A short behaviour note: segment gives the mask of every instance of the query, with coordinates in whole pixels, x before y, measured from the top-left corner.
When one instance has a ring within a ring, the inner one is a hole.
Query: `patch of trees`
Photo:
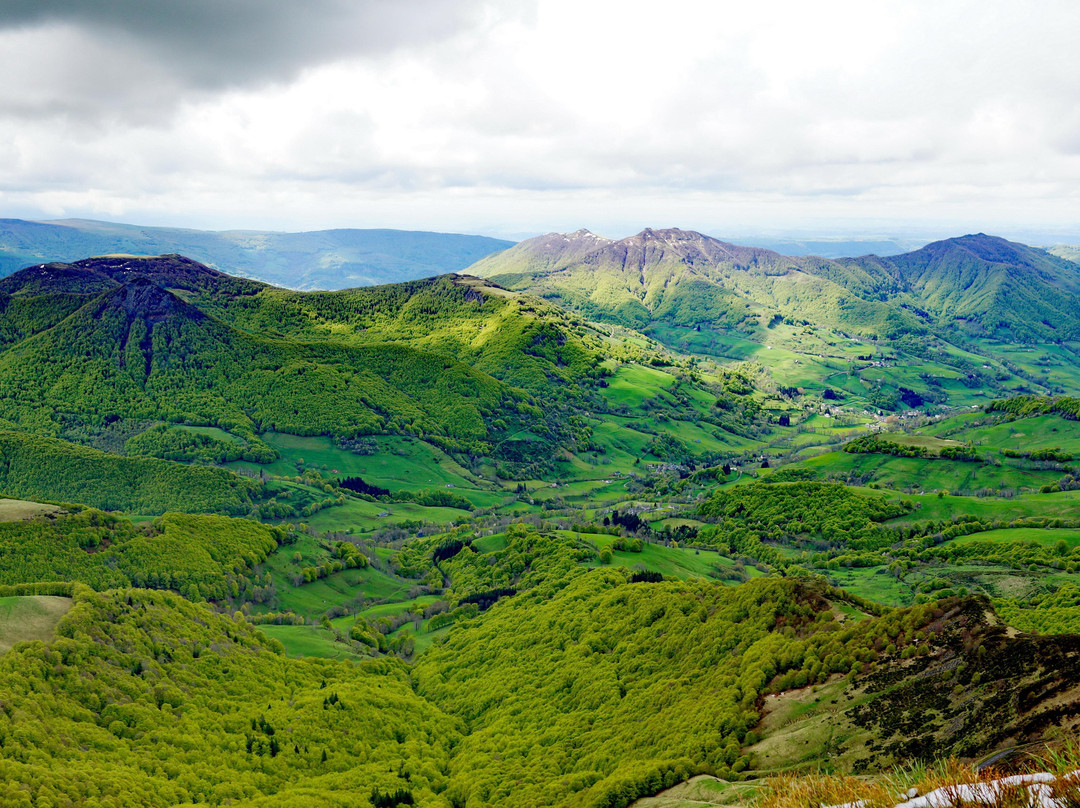
[[[688,447],[670,434],[662,433],[651,438],[644,447],[644,451],[663,461],[674,463],[684,463],[690,460],[693,456]]]
[[[844,445],[844,451],[850,453],[870,453],[891,455],[898,457],[931,459],[936,457],[963,462],[982,462],[982,458],[973,446],[943,446],[936,454],[927,446],[911,444],[903,444],[892,441],[879,434],[868,434],[855,439]]]
[[[1034,461],[1061,462],[1067,462],[1072,461],[1075,457],[1073,453],[1064,451],[1057,447],[1032,450],[1021,450],[1003,449],[1001,453],[1007,457],[1019,459],[1026,459]]]
[[[240,460],[257,463],[270,463],[278,457],[277,452],[271,447],[253,436],[247,441],[236,439],[224,439],[170,425],[158,425],[128,439],[124,445],[125,454],[136,456],[155,457],[179,462],[222,463]]]
[[[697,542],[729,554],[747,556],[769,564],[781,564],[782,556],[766,543],[787,543],[822,542],[830,546],[862,550],[873,550],[888,546],[896,540],[895,534],[879,523],[904,514],[912,509],[911,504],[857,493],[839,484],[815,482],[772,483],[756,482],[750,485],[717,491],[698,508],[699,516],[713,524],[698,529]]]
[[[337,444],[339,448],[350,452],[356,455],[365,456],[376,454],[378,451],[378,445],[374,439],[362,437],[343,437],[338,439]]]
[[[451,539],[436,547],[432,555],[433,561],[436,563],[453,558],[467,545],[459,539]]]
[[[283,529],[223,516],[200,516],[171,513],[160,518],[147,528],[136,528],[130,521],[92,509],[50,519],[0,523],[0,583],[11,584],[38,581],[76,580],[98,590],[128,586],[175,590],[195,600],[257,600],[255,594],[267,584],[253,573],[254,566],[263,561],[286,539]]]
[[[590,546],[571,538],[552,533],[540,532],[530,526],[516,524],[506,527],[504,547],[485,553],[476,551],[476,542],[472,543],[473,552],[461,552],[439,562],[439,569],[435,568],[433,558],[434,550],[447,541],[447,537],[434,537],[416,540],[404,546],[391,559],[399,575],[417,580],[422,584],[441,588],[444,584],[443,575],[449,579],[448,598],[460,604],[467,603],[470,596],[502,590],[553,592],[567,580],[585,572],[582,563],[596,558],[596,551]]]
[[[420,505],[431,507],[444,507],[470,511],[473,507],[471,502],[464,496],[445,489],[421,490],[411,494],[407,492],[398,492],[394,497],[398,500],[412,501]]]
[[[1021,418],[1047,414],[1056,414],[1068,420],[1080,420],[1080,398],[1062,397],[1051,397],[1032,395],[1024,395],[1007,399],[995,400],[986,405],[985,412],[1002,412]]]
[[[925,398],[917,392],[905,387],[900,386],[898,390],[899,399],[902,404],[911,409],[917,408],[921,406],[925,403]]]
[[[472,511],[472,503],[465,497],[447,489],[430,489],[413,492],[402,490],[394,492],[376,485],[368,483],[358,476],[352,476],[339,479],[337,485],[366,498],[379,499],[383,501],[410,502],[429,507],[446,507]]]
[[[965,462],[982,462],[982,458],[978,454],[975,448],[971,446],[944,446],[939,451],[939,458]]]
[[[488,591],[475,593],[463,597],[459,602],[464,605],[467,604],[473,604],[477,605],[480,611],[485,611],[501,598],[515,595],[518,591],[511,587],[500,587]]]
[[[662,574],[658,572],[649,570],[641,570],[633,573],[630,579],[630,583],[661,583],[664,579]]]
[[[630,533],[636,533],[649,530],[649,524],[636,513],[629,511],[613,511],[610,517],[612,524],[624,529]]]
[[[373,497],[388,496],[391,494],[390,490],[379,486],[367,483],[360,476],[351,476],[340,479],[337,484],[341,487],[351,491]]]
[[[383,792],[377,788],[372,790],[370,800],[372,808],[399,808],[399,806],[410,806],[415,805],[415,801],[412,792],[404,788],[400,788],[393,791]]]

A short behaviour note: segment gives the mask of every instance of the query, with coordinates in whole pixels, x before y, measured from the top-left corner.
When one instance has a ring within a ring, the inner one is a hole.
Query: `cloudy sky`
[[[747,232],[894,233],[904,229],[1015,234],[1036,229],[1080,234],[1080,5],[1073,0],[852,2],[515,0],[2,0],[0,12],[0,216],[51,219],[71,216],[206,228],[312,229],[328,227],[392,227],[515,235],[583,227],[617,237],[647,226],[684,226],[719,235]]]

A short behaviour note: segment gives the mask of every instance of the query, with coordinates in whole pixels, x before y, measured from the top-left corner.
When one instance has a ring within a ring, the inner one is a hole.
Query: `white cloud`
[[[176,68],[176,57],[157,58],[153,46],[169,40],[151,18],[125,29],[121,21],[53,16],[0,31],[0,68],[19,78],[0,88],[0,203],[6,215],[85,215],[220,227],[390,226],[512,232],[586,226],[619,234],[640,226],[680,224],[715,231],[840,219],[950,220],[962,225],[1077,224],[1075,212],[1080,183],[1080,114],[1073,111],[1080,75],[1072,47],[1080,30],[1080,7],[1068,2],[761,3],[754,5],[676,0],[666,3],[541,0],[535,3],[476,5],[454,15],[432,0],[412,16],[377,3],[364,6],[393,46],[379,46],[369,34],[349,49],[350,4],[323,3],[315,25],[283,12],[265,37],[298,39],[279,59],[209,59],[227,76]],[[179,41],[190,45],[208,18],[197,18]],[[209,41],[227,44],[237,38],[226,29]]]

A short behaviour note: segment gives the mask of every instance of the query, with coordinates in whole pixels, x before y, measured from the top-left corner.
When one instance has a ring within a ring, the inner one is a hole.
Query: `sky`
[[[309,230],[336,227],[389,227],[516,236],[584,227],[615,238],[652,227],[680,226],[720,236],[741,233],[867,234],[992,232],[1008,236],[1080,233],[1080,4],[1072,0],[817,2],[478,0],[3,0],[0,11],[0,216],[36,219],[77,217],[209,229]]]

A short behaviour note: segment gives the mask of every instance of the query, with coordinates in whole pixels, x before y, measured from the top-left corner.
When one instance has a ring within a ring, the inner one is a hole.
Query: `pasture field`
[[[345,569],[320,579],[294,586],[291,579],[306,567],[318,566],[332,557],[317,538],[301,534],[295,544],[281,547],[256,569],[257,574],[269,573],[276,592],[275,602],[270,604],[257,604],[252,607],[255,612],[290,611],[314,621],[333,607],[349,604],[406,599],[415,582],[406,581],[376,567]]]
[[[63,508],[54,505],[23,500],[0,498],[0,522],[19,521],[45,515],[63,513]]]
[[[601,393],[611,406],[638,409],[646,399],[664,396],[667,389],[673,385],[676,380],[674,376],[663,371],[638,365],[623,365],[608,379],[608,387],[602,389]]]
[[[1080,511],[1080,491],[1069,491],[1050,494],[1035,493],[1011,497],[978,497],[947,495],[939,497],[933,494],[892,494],[896,497],[911,500],[916,508],[913,512],[890,521],[890,525],[899,525],[929,520],[947,520],[957,515],[978,517],[982,521],[998,519],[1006,521],[1028,517],[1060,518],[1064,519],[1075,518]]]
[[[895,490],[926,493],[942,490],[968,493],[985,492],[1035,493],[1044,485],[1053,483],[1061,478],[1063,472],[1051,469],[1022,468],[1017,464],[1007,461],[997,464],[964,462],[940,458],[899,457],[883,454],[869,454],[835,451],[815,456],[798,462],[794,467],[809,469],[819,478],[864,485],[873,482]]]
[[[332,438],[321,436],[309,437],[269,432],[260,437],[281,455],[270,464],[261,465],[239,461],[225,465],[281,476],[295,476],[301,468],[318,470],[324,478],[359,476],[369,483],[393,491],[415,491],[453,486],[464,496],[491,491],[495,486],[465,469],[438,448],[417,438],[393,436],[379,436],[370,439],[378,449],[372,454],[356,454],[349,450],[340,448]]]
[[[1070,550],[1080,545],[1080,529],[1058,528],[1005,528],[991,530],[950,539],[951,543],[964,544],[976,541],[1007,542],[1028,541],[1049,547],[1055,546],[1060,541],[1064,541]]]
[[[321,532],[344,532],[352,529],[358,532],[369,532],[384,527],[391,527],[402,522],[430,522],[442,525],[451,525],[469,518],[469,512],[453,508],[421,506],[411,502],[390,503],[372,502],[356,498],[348,498],[344,505],[326,508],[305,519],[312,528]],[[387,516],[378,516],[385,512]]]
[[[0,598],[0,653],[5,652],[18,642],[33,641],[48,641],[52,638],[56,625],[72,606],[71,598],[38,595],[36,596],[17,596]]]
[[[987,450],[999,450],[1030,451],[1039,449],[1056,448],[1080,456],[1080,426],[1057,415],[1043,415],[1012,420],[1006,420],[981,413],[972,413],[941,421],[920,431],[969,443]]]
[[[336,641],[333,633],[320,626],[299,625],[301,626],[263,624],[257,628],[268,637],[280,641],[285,648],[287,655],[291,657],[317,657],[331,659],[358,659],[363,657],[350,646]]]
[[[752,567],[746,567],[733,560],[713,551],[688,547],[677,547],[645,542],[641,552],[613,550],[611,563],[603,565],[594,557],[586,565],[593,569],[601,566],[620,566],[657,572],[663,575],[683,579],[695,577],[717,580],[735,581],[759,575],[759,571]],[[599,550],[611,547],[617,537],[603,534],[581,534],[560,530],[561,535],[579,538]]]

